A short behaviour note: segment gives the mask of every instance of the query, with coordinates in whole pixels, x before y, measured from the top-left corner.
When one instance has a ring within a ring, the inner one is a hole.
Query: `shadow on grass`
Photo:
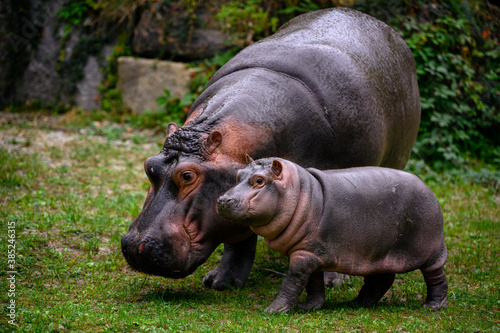
[[[380,312],[384,312],[388,311],[390,312],[407,311],[424,310],[421,305],[416,301],[409,301],[407,302],[390,300],[383,301],[385,300],[380,301],[376,304],[371,306],[362,306],[353,302],[350,300],[344,301],[326,300],[322,310],[339,311],[367,311],[365,310]]]
[[[192,290],[176,290],[168,289],[163,291],[159,290],[153,290],[146,293],[140,296],[137,300],[139,302],[149,302],[170,303],[174,303],[178,305],[194,305],[205,304],[210,303],[213,298],[216,298],[210,293],[209,289],[205,291],[197,288]]]

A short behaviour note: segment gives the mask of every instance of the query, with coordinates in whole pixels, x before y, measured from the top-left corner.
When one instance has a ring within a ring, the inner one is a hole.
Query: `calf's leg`
[[[305,302],[299,305],[299,309],[309,310],[322,308],[325,301],[325,293],[324,274],[322,271],[318,271],[310,275],[308,282],[306,286],[307,297]]]
[[[364,284],[360,291],[358,295],[353,301],[354,304],[364,306],[372,306],[376,304],[383,296],[392,285],[395,278],[395,274],[377,274],[375,275],[369,275],[364,277]]]
[[[423,303],[423,307],[427,307],[434,311],[447,307],[447,295],[448,285],[446,277],[444,272],[444,268],[442,267],[435,269],[431,270],[421,269],[427,286],[427,296],[425,302]]]

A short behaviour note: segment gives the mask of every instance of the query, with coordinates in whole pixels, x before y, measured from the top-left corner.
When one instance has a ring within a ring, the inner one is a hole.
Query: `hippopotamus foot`
[[[224,244],[224,252],[219,267],[209,272],[203,279],[203,283],[206,287],[217,290],[224,290],[231,287],[242,288],[245,284],[249,274],[255,258],[257,239],[257,235],[253,233],[250,237],[243,241],[232,244]]]
[[[307,297],[305,302],[299,305],[299,308],[305,310],[310,310],[321,309],[325,301],[325,292],[324,273],[321,271],[312,274],[306,286]]]
[[[279,300],[277,299],[270,304],[265,310],[265,312],[272,314],[281,313],[291,313],[295,306],[294,302],[293,305],[285,300]]]
[[[340,288],[342,284],[345,280],[349,279],[349,275],[339,273],[335,272],[325,272],[324,275],[324,285],[329,288]]]
[[[376,304],[383,296],[392,285],[395,278],[395,274],[377,274],[375,275],[369,275],[364,277],[364,284],[359,293],[357,297],[352,301],[355,305],[364,306],[372,306]]]
[[[427,287],[427,296],[425,301],[422,306],[425,308],[429,308],[433,311],[436,311],[442,308],[447,308],[447,294],[448,286],[446,277],[444,272],[444,268],[441,267],[437,269],[430,271],[422,270]]]
[[[293,310],[298,301],[299,297],[306,287],[308,288],[308,297],[305,302],[307,306],[323,305],[325,297],[324,290],[323,273],[319,270],[320,266],[320,262],[316,256],[308,252],[299,250],[290,255],[290,261],[289,270],[285,278],[275,299],[270,306],[266,308],[266,312],[273,313],[288,313]]]

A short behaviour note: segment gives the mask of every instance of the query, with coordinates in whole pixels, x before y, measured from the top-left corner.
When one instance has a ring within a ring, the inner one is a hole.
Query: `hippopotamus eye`
[[[254,178],[252,182],[253,186],[257,187],[261,187],[264,186],[266,182],[264,178],[260,176],[258,176]]]
[[[183,173],[182,174],[182,179],[187,182],[191,180],[192,180],[193,177],[192,172],[188,171]]]
[[[204,171],[198,164],[186,162],[182,162],[172,172],[172,180],[175,185],[179,191],[179,199],[185,198],[199,188],[203,181],[204,177]]]

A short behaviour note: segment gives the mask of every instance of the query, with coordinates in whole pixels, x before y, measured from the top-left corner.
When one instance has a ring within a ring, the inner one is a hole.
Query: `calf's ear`
[[[273,174],[275,178],[280,178],[283,170],[283,167],[281,162],[277,160],[273,160],[271,169]]]
[[[246,154],[245,155],[245,160],[246,164],[250,164],[254,162],[254,161],[251,157],[250,155]]]

